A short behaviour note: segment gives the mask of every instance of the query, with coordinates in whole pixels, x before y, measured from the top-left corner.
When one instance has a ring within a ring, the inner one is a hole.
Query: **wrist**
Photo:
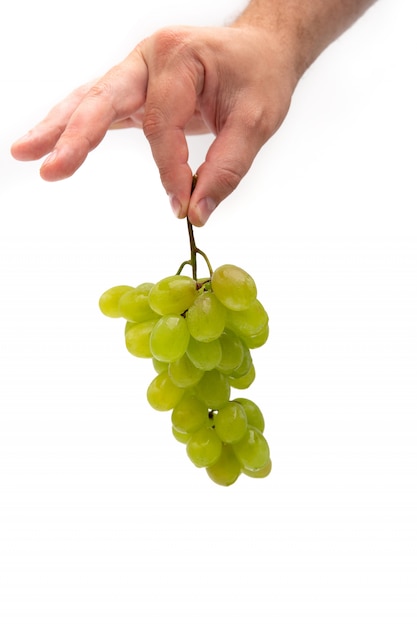
[[[292,77],[293,89],[310,64],[307,42],[302,34],[302,28],[299,15],[295,15],[293,10],[286,7],[280,8],[281,3],[268,0],[251,2],[245,10],[230,26],[244,30],[248,32],[256,33],[261,44],[268,47],[272,56],[271,63],[280,67],[284,66]]]
[[[337,0],[260,0],[252,0],[247,7],[231,26],[235,27],[259,29],[264,36],[271,38],[277,43],[278,54],[284,54],[291,66],[297,81],[327,46],[332,42],[356,21],[376,0],[348,0],[344,2]]]

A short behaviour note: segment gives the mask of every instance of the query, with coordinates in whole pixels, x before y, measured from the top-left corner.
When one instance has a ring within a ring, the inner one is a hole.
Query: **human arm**
[[[59,104],[27,135],[12,146],[12,155],[21,160],[39,159],[49,153],[41,168],[41,177],[51,181],[71,176],[104,137],[108,129],[132,126],[142,127],[149,142],[164,185],[178,218],[188,216],[193,224],[202,226],[218,204],[234,190],[248,170],[261,147],[279,128],[288,112],[292,95],[301,76],[325,48],[352,24],[372,4],[373,0],[253,0],[231,26],[216,28],[174,27],[162,29],[138,44],[126,58],[94,83],[81,87]],[[188,161],[186,133],[210,132],[215,136],[203,163],[198,169],[198,182],[190,199],[192,174]]]

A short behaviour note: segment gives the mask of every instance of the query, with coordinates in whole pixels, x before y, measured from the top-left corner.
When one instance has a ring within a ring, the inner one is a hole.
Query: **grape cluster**
[[[231,398],[231,389],[246,390],[256,378],[251,350],[265,344],[269,333],[268,314],[257,297],[257,287],[252,277],[244,270],[234,265],[226,264],[219,267],[206,279],[199,280],[180,274],[166,277],[156,283],[143,283],[138,286],[118,285],[104,292],[99,301],[100,310],[106,316],[125,319],[125,346],[133,356],[152,359],[156,374],[147,389],[147,401],[157,411],[171,411],[172,432],[176,440],[186,445],[188,457],[197,467],[205,468],[208,475],[215,483],[226,486],[234,483],[241,474],[253,477],[266,477],[271,471],[270,449],[264,435],[264,419],[260,408],[252,401],[243,397]]]

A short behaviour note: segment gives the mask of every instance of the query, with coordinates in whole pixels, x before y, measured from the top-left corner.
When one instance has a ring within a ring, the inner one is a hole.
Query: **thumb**
[[[196,226],[203,226],[218,205],[236,188],[251,166],[254,159],[265,141],[261,137],[262,133],[256,132],[256,127],[251,130],[244,123],[225,125],[213,142],[208,151],[204,162],[197,170],[197,183],[190,199],[188,210],[188,217],[191,223]]]

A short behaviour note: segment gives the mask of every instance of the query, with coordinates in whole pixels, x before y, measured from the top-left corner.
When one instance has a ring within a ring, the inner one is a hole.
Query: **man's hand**
[[[143,128],[174,211],[179,218],[187,216],[196,227],[203,225],[217,205],[234,190],[248,170],[260,148],[280,126],[287,112],[296,82],[288,52],[273,35],[253,27],[189,28],[180,27],[160,30],[140,43],[127,58],[96,82],[80,87],[52,109],[45,119],[12,146],[13,157],[22,160],[39,159],[48,154],[39,171],[45,180],[54,181],[71,176],[83,162],[90,151],[99,144],[109,129],[132,127]],[[198,182],[190,199],[192,175],[188,162],[186,134],[211,132],[215,136],[204,162],[198,169]]]
[[[300,77],[322,51],[357,19],[375,0],[252,0],[232,26],[216,28],[178,27],[162,29],[138,44],[128,57],[96,82],[76,90],[27,135],[12,146],[12,154],[18,159],[38,159],[50,153],[40,168],[43,179],[52,181],[71,176],[85,159],[88,153],[100,143],[108,129],[134,126],[143,128],[175,214],[179,217],[188,216],[192,224],[199,226],[204,224],[218,204],[234,190],[248,170],[261,147],[279,128],[287,113],[293,92]],[[197,169],[198,180],[190,199],[192,175],[188,162],[186,133],[210,132],[215,136],[203,164]]]

